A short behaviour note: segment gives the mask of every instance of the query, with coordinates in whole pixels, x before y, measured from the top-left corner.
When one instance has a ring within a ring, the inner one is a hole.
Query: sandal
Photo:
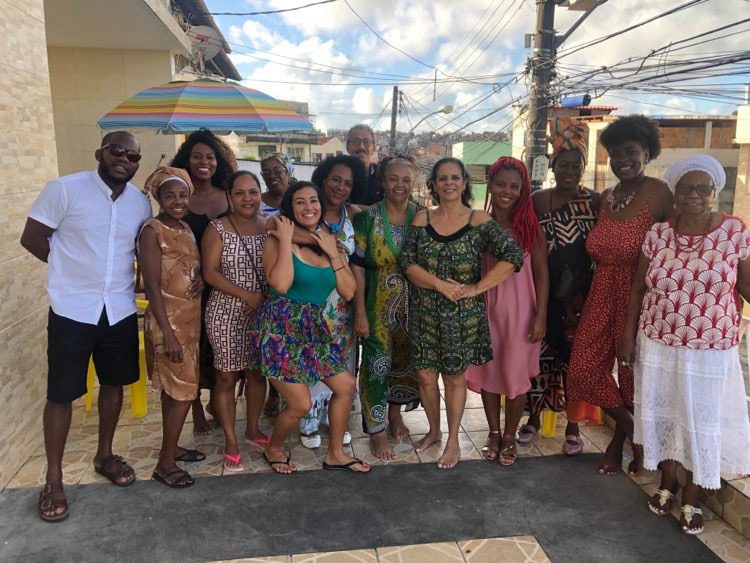
[[[272,461],[267,457],[266,453],[263,453],[263,457],[267,464],[272,468],[275,473],[285,475],[290,474],[296,472],[296,468],[287,473],[280,471],[275,467],[278,465],[286,465],[291,468],[290,461],[291,463],[291,457],[287,455],[285,460]]]
[[[164,476],[159,475],[156,471],[153,472],[152,479],[162,483],[171,488],[178,489],[187,488],[195,484],[195,482],[187,471],[177,469]],[[174,475],[179,475],[176,479],[168,482],[168,478]]]
[[[224,460],[224,470],[230,472],[239,472],[244,471],[245,467],[241,462],[242,457],[241,453],[234,455],[232,455],[224,452],[223,456]]]
[[[206,455],[204,453],[194,449],[184,449],[183,453],[175,457],[175,461],[182,462],[198,462],[202,461],[206,459]]]
[[[527,423],[519,429],[518,433],[517,442],[524,444],[531,443],[534,439],[539,430],[534,426]]]
[[[563,454],[567,456],[575,456],[580,455],[583,451],[583,447],[584,443],[580,436],[574,435],[566,435],[565,438],[562,449]]]
[[[105,477],[118,487],[125,487],[131,485],[136,479],[135,472],[133,468],[123,460],[122,456],[116,455],[111,455],[101,461],[101,465],[98,466],[94,463],[95,472]],[[129,478],[122,483],[119,479],[124,476]]]
[[[355,473],[360,473],[365,474],[371,471],[372,467],[364,463],[361,459],[353,458],[350,462],[343,464],[330,464],[324,461],[323,460],[322,468],[325,470],[343,470]],[[359,471],[353,468],[353,466],[358,464],[363,467],[367,467],[367,469],[363,471]]]
[[[497,459],[501,441],[500,436],[500,431],[490,431],[487,438],[485,445],[482,447],[481,452],[483,456],[486,460],[493,461]]]
[[[702,533],[704,529],[703,513],[701,508],[686,504],[681,507],[681,526],[684,533],[691,535],[696,535]],[[693,522],[697,519],[696,525]]]
[[[516,462],[518,457],[515,436],[508,437],[509,440],[513,439],[511,443],[505,446],[500,449],[498,457],[500,465],[505,466],[512,466]],[[503,441],[505,441],[506,436],[503,436]]]
[[[54,523],[63,521],[67,519],[69,515],[67,500],[62,488],[57,489],[53,489],[51,485],[46,483],[39,496],[38,503],[38,510],[40,518],[47,522]],[[57,514],[54,512],[62,506],[63,510],[61,513]]]
[[[658,490],[649,500],[647,504],[651,512],[658,516],[664,516],[670,513],[675,494],[668,489],[664,488]]]

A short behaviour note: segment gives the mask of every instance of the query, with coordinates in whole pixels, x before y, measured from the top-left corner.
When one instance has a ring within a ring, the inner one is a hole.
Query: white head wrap
[[[676,186],[682,177],[686,174],[693,171],[699,171],[704,172],[710,176],[712,180],[717,194],[724,188],[726,181],[726,174],[724,169],[720,163],[712,156],[704,154],[700,154],[681,159],[671,164],[664,174],[664,178],[670,189],[674,194]]]

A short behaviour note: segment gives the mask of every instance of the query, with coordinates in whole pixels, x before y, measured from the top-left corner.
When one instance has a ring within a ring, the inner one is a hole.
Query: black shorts
[[[93,355],[93,361],[100,385],[119,386],[132,384],[139,379],[139,351],[137,317],[135,313],[115,324],[110,326],[104,309],[97,325],[86,324],[55,314],[50,307],[48,319],[48,379],[47,398],[50,402],[61,403],[71,402],[87,392],[87,375],[89,360]]]

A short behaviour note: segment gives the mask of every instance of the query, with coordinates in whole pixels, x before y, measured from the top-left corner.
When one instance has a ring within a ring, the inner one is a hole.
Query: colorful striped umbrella
[[[96,122],[103,129],[135,129],[139,128],[156,129],[164,133],[186,133],[202,128],[207,128],[217,132],[228,133],[233,131],[238,133],[308,131],[312,129],[312,124],[284,103],[262,92],[231,82],[221,82],[208,79],[199,79],[194,81],[176,81],[147,89],[126,100]]]

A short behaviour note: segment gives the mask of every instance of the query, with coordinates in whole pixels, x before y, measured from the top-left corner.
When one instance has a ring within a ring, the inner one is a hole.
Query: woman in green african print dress
[[[363,429],[370,437],[370,447],[373,455],[381,459],[395,459],[395,453],[385,434],[387,416],[390,433],[397,439],[408,439],[409,431],[402,419],[400,406],[405,405],[408,412],[419,405],[418,385],[411,357],[411,351],[407,333],[409,286],[397,263],[403,241],[417,209],[409,200],[416,176],[415,166],[406,159],[396,158],[386,162],[383,176],[384,200],[364,210],[353,220],[356,246],[351,262],[358,283],[354,302],[355,314],[354,333],[361,338],[363,351],[359,379],[362,408]]]
[[[445,448],[437,464],[440,469],[450,469],[459,462],[458,431],[466,401],[465,371],[469,364],[481,365],[492,359],[490,336],[482,294],[506,279],[523,264],[523,252],[510,236],[485,212],[471,210],[471,188],[468,174],[461,160],[448,157],[436,162],[428,183],[439,204],[437,208],[420,212],[416,215],[401,254],[400,265],[412,285],[410,307],[409,331],[421,398],[430,426],[428,434],[414,444],[418,453],[441,440],[438,372],[443,376],[449,436]],[[482,277],[481,261],[484,251],[497,257],[498,263]]]

